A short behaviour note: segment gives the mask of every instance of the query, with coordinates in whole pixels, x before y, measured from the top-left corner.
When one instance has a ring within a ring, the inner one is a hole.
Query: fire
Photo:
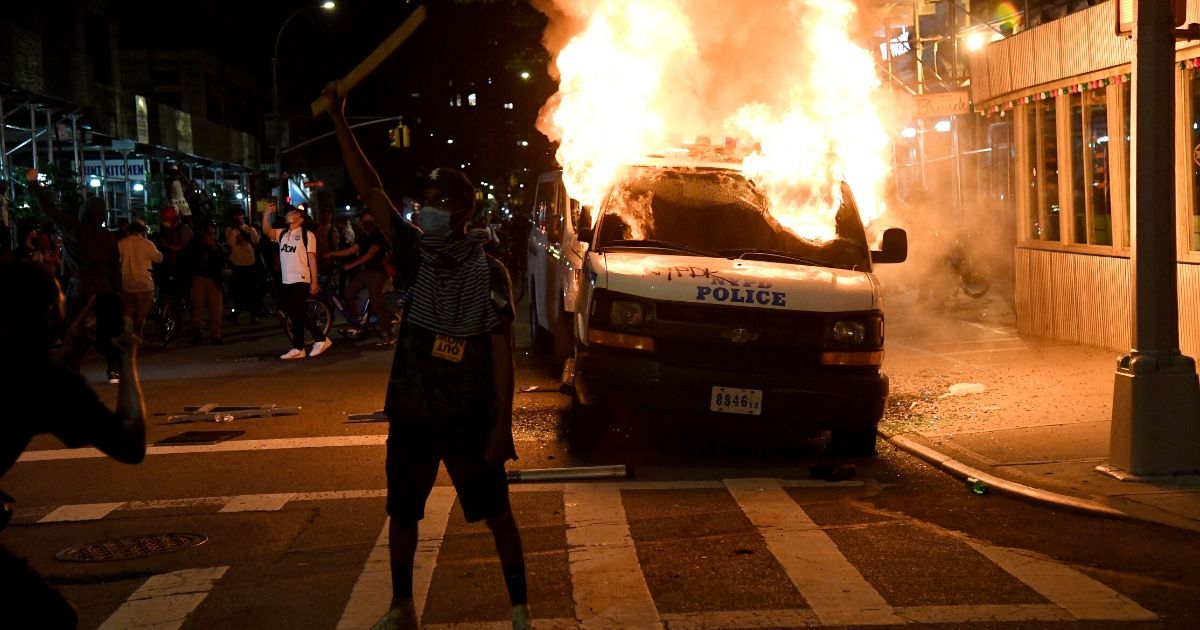
[[[877,106],[879,83],[871,53],[850,37],[856,10],[852,0],[785,0],[745,3],[722,0],[552,0],[540,0],[541,9],[552,17],[550,28],[561,28],[554,18],[565,15],[582,25],[560,48],[547,40],[559,78],[559,90],[542,109],[538,128],[559,145],[557,155],[570,196],[595,207],[623,166],[688,137],[737,138],[742,147],[756,147],[742,162],[743,170],[769,199],[774,217],[798,235],[819,241],[831,238],[841,178],[853,189],[865,224],[883,212],[878,199],[888,174],[887,135]]]

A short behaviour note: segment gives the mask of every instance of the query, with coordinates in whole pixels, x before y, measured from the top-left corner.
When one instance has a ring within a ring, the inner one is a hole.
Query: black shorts
[[[431,422],[410,422],[399,420],[390,423],[387,444],[386,464],[387,486],[387,512],[391,518],[413,521],[423,519],[426,501],[436,481],[439,463],[443,461],[454,486],[467,521],[475,522],[499,515],[510,509],[507,476],[503,464],[489,465],[484,458],[488,434],[478,429],[454,432],[432,428]]]

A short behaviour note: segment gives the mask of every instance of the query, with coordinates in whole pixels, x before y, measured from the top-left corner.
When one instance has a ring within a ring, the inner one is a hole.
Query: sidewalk
[[[1066,508],[1121,518],[1135,518],[1200,532],[1200,475],[1124,481],[1096,469],[1107,464],[1117,351],[1018,335],[1010,306],[990,295],[982,301],[961,297],[933,308],[915,303],[914,295],[889,296],[887,342],[884,370],[891,379],[891,398],[879,431],[890,443],[959,478],[979,478],[991,492],[1012,494]]]

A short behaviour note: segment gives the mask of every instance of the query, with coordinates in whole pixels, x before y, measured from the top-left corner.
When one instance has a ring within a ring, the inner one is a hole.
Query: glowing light
[[[336,3],[330,0],[327,0],[321,4],[321,8],[325,10],[331,10],[336,7]]]
[[[97,188],[101,187],[102,181],[98,178],[93,177],[89,179],[89,186],[93,188]]]
[[[530,79],[531,75],[528,71],[523,71],[519,75],[521,79],[526,80]]]
[[[138,182],[133,185],[133,191],[136,192],[143,192],[145,187],[142,183]]]
[[[968,50],[975,51],[980,49],[988,43],[985,35],[981,32],[973,32],[967,36],[965,42]]]
[[[245,196],[243,192],[242,194],[240,191],[236,193],[235,198],[239,200],[243,200]]]
[[[595,208],[622,168],[664,147],[677,146],[682,137],[736,138],[743,149],[738,164],[769,200],[773,216],[794,232],[806,238],[825,239],[833,237],[833,213],[840,201],[840,183],[844,178],[854,191],[865,224],[883,212],[880,202],[889,168],[887,128],[899,127],[899,120],[885,125],[883,112],[900,112],[881,91],[872,52],[853,41],[850,33],[857,17],[853,0],[815,0],[755,4],[755,11],[746,11],[743,3],[683,0],[556,0],[556,8],[582,30],[569,37],[559,31],[567,25],[551,23],[546,33],[557,33],[562,44],[553,61],[560,90],[546,102],[538,116],[538,129],[559,146],[555,157],[563,167],[568,195]]]
[[[452,139],[447,139],[447,144],[453,144],[454,142],[454,140]]]
[[[938,132],[949,132],[952,127],[952,122],[947,119],[943,119],[938,121],[934,124],[934,130]]]
[[[905,138],[911,139],[916,137],[918,133],[916,128],[911,127],[905,127],[901,132],[901,136]]]

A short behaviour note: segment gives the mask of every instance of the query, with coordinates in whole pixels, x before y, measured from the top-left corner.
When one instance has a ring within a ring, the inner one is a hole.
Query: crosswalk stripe
[[[726,481],[727,487],[743,511],[762,534],[769,549],[822,623],[842,625],[897,624],[905,623],[839,550],[836,545],[787,494],[776,479],[732,479]]]
[[[129,597],[125,603],[100,626],[100,630],[140,629],[169,630],[181,627],[188,616],[198,607],[229,567],[222,566],[176,571],[151,577]]]
[[[235,497],[224,505],[220,511],[224,513],[260,511],[277,511],[282,509],[287,503],[295,498],[294,493],[247,495]]]
[[[975,541],[968,541],[971,546],[991,561],[1052,602],[1066,610],[1078,620],[1157,620],[1158,616],[1095,580],[1061,563],[1036,557],[1026,552],[998,547]]]
[[[125,504],[117,501],[117,503],[100,503],[59,506],[36,522],[41,523],[64,522],[77,521],[98,520],[102,519],[115,510],[121,507]]]
[[[392,594],[389,529],[391,519],[385,519],[384,525],[356,583],[337,626],[339,630],[370,627],[389,610]],[[419,523],[417,548],[414,560],[413,581],[414,604],[419,615],[423,611],[441,545],[455,498],[453,487],[435,487],[426,503],[425,516]]]
[[[810,609],[787,609],[779,610],[706,611],[662,614],[662,620],[670,630],[685,630],[715,628],[761,628],[806,627],[819,626],[820,622]]]
[[[612,484],[565,484],[563,494],[569,565],[576,616],[584,629],[659,628],[663,626],[640,565],[622,502],[620,487]]]
[[[1051,621],[1072,621],[1076,619],[1060,607],[1052,604],[1006,604],[1004,605],[952,605],[899,607],[894,609],[897,615],[913,623],[932,624],[1006,622]]]

